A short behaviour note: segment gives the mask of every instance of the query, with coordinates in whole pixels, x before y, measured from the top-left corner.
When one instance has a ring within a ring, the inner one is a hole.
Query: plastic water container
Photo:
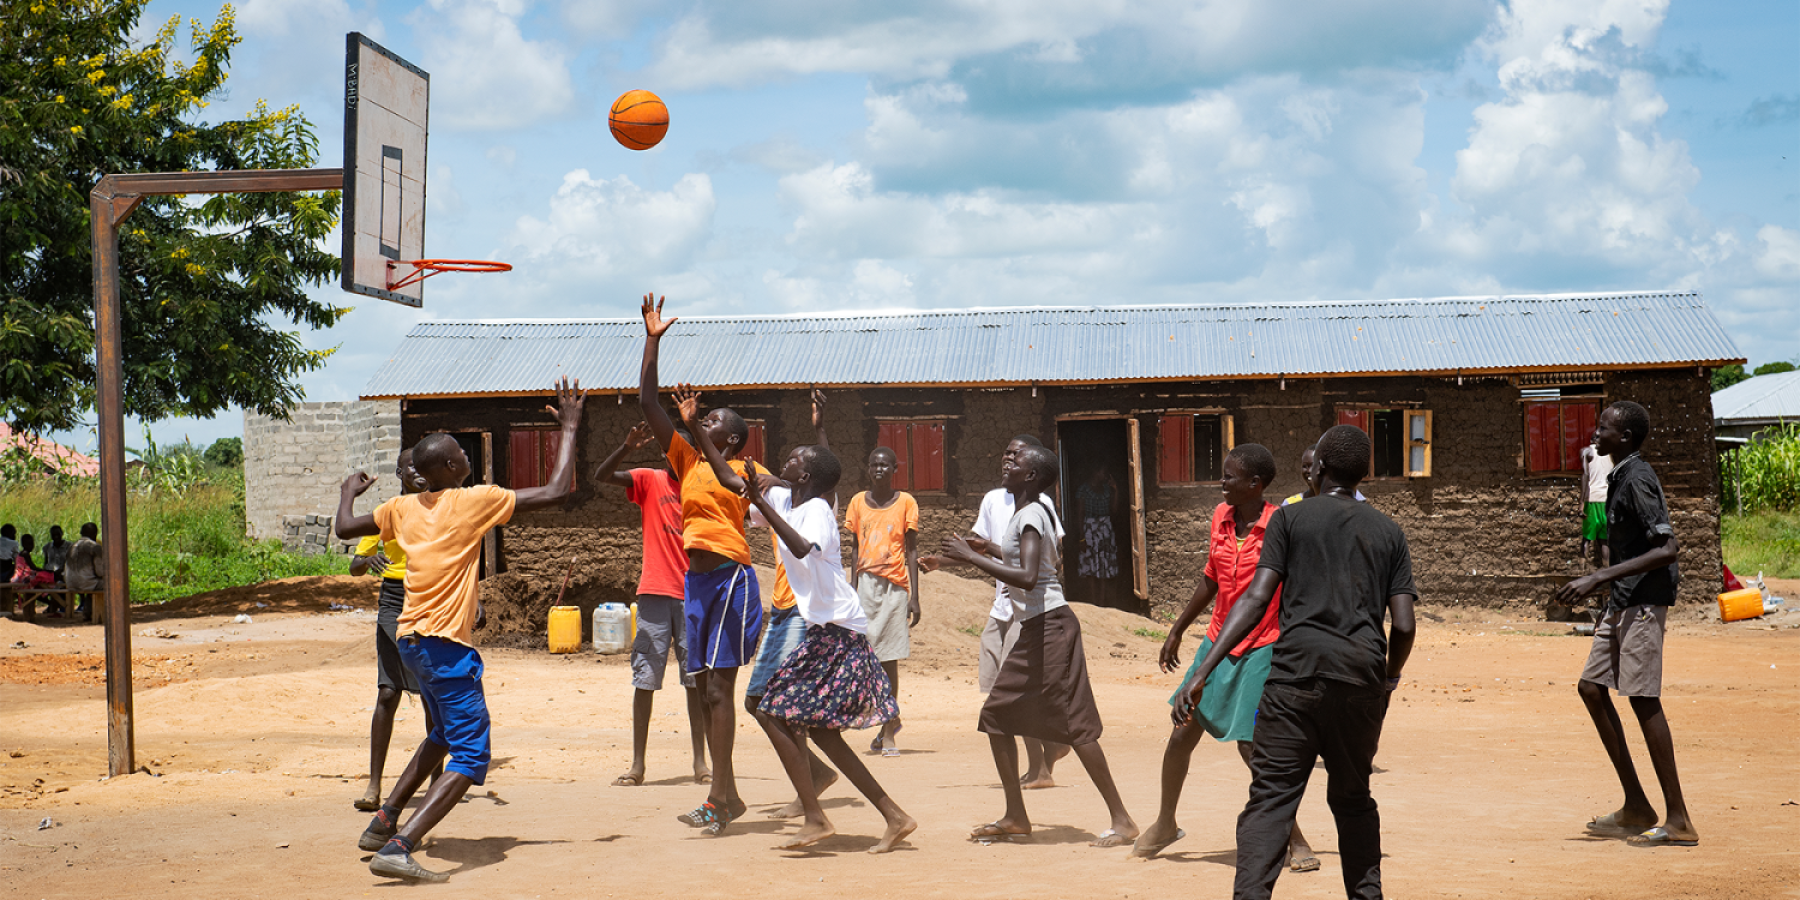
[[[1753,586],[1742,589],[1719,594],[1717,598],[1722,620],[1728,622],[1758,617],[1764,614],[1763,593]]]
[[[549,653],[573,653],[579,649],[581,635],[580,608],[573,606],[554,606],[549,610],[548,631]]]
[[[631,612],[625,605],[617,603],[603,603],[596,606],[592,616],[593,634],[593,646],[596,653],[603,654],[618,653],[626,650],[630,642]]]

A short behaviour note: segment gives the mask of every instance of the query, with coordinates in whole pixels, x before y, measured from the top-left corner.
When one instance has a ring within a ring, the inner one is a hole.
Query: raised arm
[[[354,514],[353,507],[355,498],[363,494],[375,483],[376,479],[358,470],[344,480],[340,487],[340,501],[334,523],[334,531],[339,539],[347,539],[378,535],[380,530],[371,513],[359,516]]]
[[[699,450],[712,468],[716,478],[723,487],[742,496],[748,496],[745,487],[746,480],[731,468],[728,461],[706,436],[697,417],[700,393],[690,385],[681,383],[676,391],[677,410]],[[753,460],[746,460],[747,470],[753,474],[757,471]]]
[[[1259,567],[1245,593],[1241,595],[1223,622],[1220,634],[1183,690],[1185,702],[1175,704],[1171,714],[1172,720],[1178,725],[1187,723],[1201,699],[1205,683],[1211,672],[1221,663],[1231,650],[1244,640],[1266,612],[1283,577],[1273,570]]]
[[[527,511],[551,507],[558,504],[571,492],[574,472],[579,427],[586,395],[577,381],[572,385],[565,375],[557,386],[557,405],[545,407],[555,415],[561,427],[561,436],[556,460],[549,475],[548,483],[542,486],[518,490],[516,494],[515,511]]]
[[[631,429],[623,443],[605,459],[595,467],[591,480],[597,483],[605,483],[629,488],[632,483],[630,472],[618,469],[625,457],[647,445],[654,437],[648,422],[640,422]]]
[[[773,508],[761,490],[757,479],[743,479],[745,486],[745,496],[755,506],[783,544],[795,557],[804,558],[809,554],[815,545],[803,536]]]
[[[1203,575],[1188,603],[1172,624],[1159,655],[1159,666],[1164,673],[1173,671],[1181,665],[1179,653],[1184,632],[1213,602],[1216,597],[1218,588],[1217,583],[1211,576]]]
[[[943,540],[939,556],[944,561],[970,565],[1008,585],[1028,591],[1035,589],[1039,576],[1039,553],[1041,537],[1035,527],[1027,526],[1019,538],[1021,566],[1012,566],[974,549],[968,540],[957,534],[951,534]]]
[[[645,294],[641,308],[646,330],[646,336],[640,376],[639,399],[644,418],[665,454],[671,446],[674,435],[674,423],[660,404],[658,366],[660,339],[677,318],[663,319],[661,313],[665,298],[655,298],[653,294]]]
[[[819,446],[829,449],[829,443],[825,425],[825,412],[826,400],[824,392],[814,387],[811,391],[811,415],[812,423],[815,433],[815,443]]]

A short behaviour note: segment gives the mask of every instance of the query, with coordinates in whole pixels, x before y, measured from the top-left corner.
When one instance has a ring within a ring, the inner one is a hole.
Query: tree
[[[1752,375],[1758,376],[1796,371],[1795,363],[1787,361],[1776,361],[1760,365],[1753,370]]]
[[[1715,393],[1745,380],[1750,377],[1744,370],[1743,366],[1739,364],[1732,364],[1715,369],[1711,376],[1711,390]]]
[[[220,468],[237,468],[243,464],[243,446],[241,437],[219,438],[204,451],[204,458],[207,463]]]
[[[224,85],[231,48],[239,42],[228,5],[211,26],[191,22],[192,65],[173,57],[180,16],[169,19],[150,44],[135,47],[129,37],[148,0],[0,0],[0,415],[25,431],[74,428],[93,403],[95,379],[89,191],[105,173],[313,167],[319,146],[310,125],[293,106],[274,112],[262,101],[245,117],[208,125],[197,118]],[[318,329],[331,327],[347,310],[309,299],[303,288],[335,279],[341,260],[320,247],[337,220],[341,197],[333,194],[240,194],[193,198],[147,198],[121,226],[120,294],[123,311],[125,412],[148,421],[175,415],[209,417],[234,404],[279,418],[304,395],[296,376],[321,367],[331,351],[308,351],[297,332],[279,329],[279,320]]]

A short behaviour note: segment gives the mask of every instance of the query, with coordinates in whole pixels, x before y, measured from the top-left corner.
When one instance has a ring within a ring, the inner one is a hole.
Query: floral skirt
[[[759,710],[766,714],[801,726],[836,730],[869,728],[898,717],[899,713],[888,679],[865,636],[833,624],[810,626],[803,641],[768,681]]]
[[[1116,577],[1118,573],[1118,551],[1112,521],[1107,517],[1088,517],[1083,524],[1083,547],[1079,555],[1077,571],[1080,576],[1104,579]]]

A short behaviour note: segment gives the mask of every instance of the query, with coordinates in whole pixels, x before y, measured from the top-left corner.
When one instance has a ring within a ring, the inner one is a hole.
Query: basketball
[[[669,116],[667,108],[658,96],[646,90],[631,90],[620,96],[611,107],[609,123],[613,136],[621,145],[634,150],[646,150],[660,142],[666,133],[669,125]]]

